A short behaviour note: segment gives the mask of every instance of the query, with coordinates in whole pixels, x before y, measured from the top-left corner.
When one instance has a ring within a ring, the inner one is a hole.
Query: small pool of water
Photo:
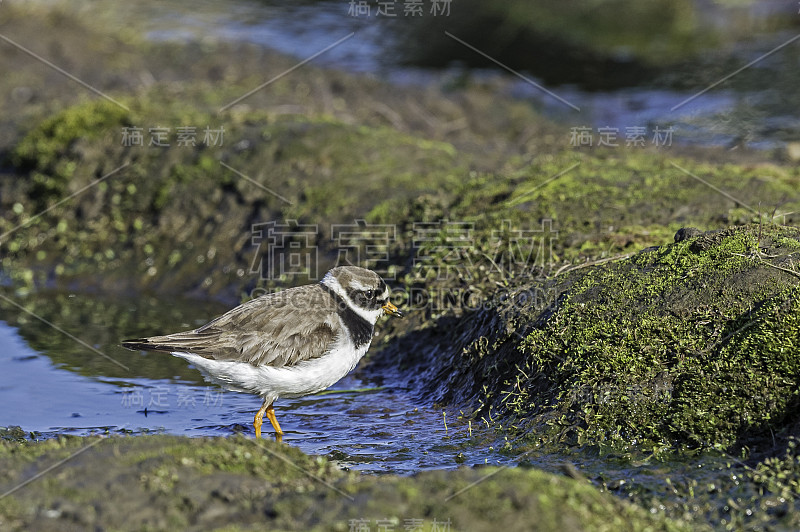
[[[0,426],[17,426],[42,438],[63,434],[84,435],[100,432],[165,433],[192,436],[228,436],[237,433],[253,436],[252,419],[262,402],[257,396],[227,391],[203,382],[200,373],[181,360],[167,354],[155,353],[140,354],[117,347],[111,339],[132,336],[119,321],[88,324],[82,316],[94,313],[87,298],[55,298],[66,305],[71,301],[81,308],[72,318],[59,320],[67,307],[60,305],[40,307],[35,313],[96,349],[97,353],[32,316],[2,317],[11,320],[24,319],[19,328],[0,321]],[[494,433],[458,417],[460,413],[417,402],[390,376],[372,375],[362,367],[322,394],[276,402],[276,412],[284,432],[283,442],[311,454],[327,456],[345,468],[367,472],[408,474],[427,469],[455,468],[462,465],[511,463],[512,459],[494,450]],[[152,334],[176,331],[188,325],[183,318],[150,330]],[[141,307],[168,306],[153,299],[124,305],[141,318]],[[34,348],[29,344],[48,344],[48,349]],[[263,435],[273,437],[267,422]],[[215,317],[190,319],[191,324]],[[126,366],[130,372],[113,363],[112,359]],[[97,342],[98,336],[109,339],[107,343]],[[108,311],[108,302],[103,302],[101,310]],[[93,369],[91,362],[103,362]],[[122,311],[107,316],[123,316]]]
[[[548,61],[538,53],[519,53],[534,60],[510,73],[462,44],[455,45],[452,55],[437,56],[434,68],[405,53],[420,38],[415,34],[406,35],[397,29],[408,29],[409,17],[390,17],[377,14],[378,2],[359,2],[371,5],[370,16],[352,13],[356,2],[313,0],[290,2],[279,0],[229,0],[223,3],[201,0],[189,4],[172,0],[149,0],[128,4],[98,0],[90,4],[66,4],[116,27],[132,28],[149,39],[159,41],[211,40],[250,43],[280,51],[310,64],[376,76],[397,85],[458,85],[462,83],[491,83],[496,89],[533,105],[546,115],[564,124],[565,144],[587,146],[573,142],[573,127],[591,131],[592,144],[668,147],[674,144],[772,149],[797,141],[800,129],[796,93],[799,51],[797,2],[789,0],[750,2],[706,2],[698,0],[684,3],[684,23],[688,35],[657,35],[641,44],[645,49],[676,46],[694,50],[662,72],[658,61],[640,71],[617,76],[614,70],[593,76],[595,63],[578,63],[564,70],[564,60]],[[483,31],[464,35],[458,3],[453,3],[451,15],[418,17],[420,22],[436,24],[419,30],[453,45],[453,40],[442,36],[445,30],[458,33],[463,42],[478,44]],[[628,79],[613,90],[602,83],[590,87],[593,78]],[[613,27],[600,26],[599,37],[611,38],[616,33]],[[570,21],[576,6],[564,6],[563,20]],[[581,51],[590,54],[603,48],[598,43],[596,51],[590,45]],[[572,79],[574,72],[583,72],[581,84]],[[499,54],[498,62],[513,61]],[[657,18],[660,12],[654,9],[650,15]],[[626,56],[624,45],[617,54]],[[648,20],[655,27],[661,20]]]

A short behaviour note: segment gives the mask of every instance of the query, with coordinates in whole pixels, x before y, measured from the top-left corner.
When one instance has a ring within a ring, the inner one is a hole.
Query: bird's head
[[[383,313],[402,318],[403,314],[389,299],[392,292],[379,275],[370,270],[353,266],[344,266],[334,268],[327,273],[321,283],[340,296],[349,307],[368,321],[374,324]]]

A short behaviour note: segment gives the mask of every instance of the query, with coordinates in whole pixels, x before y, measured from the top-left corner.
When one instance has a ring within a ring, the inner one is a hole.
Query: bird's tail
[[[146,338],[131,339],[122,341],[121,345],[126,348],[132,350],[138,350],[168,352],[180,351],[190,349],[198,343],[198,335],[194,330],[181,333],[177,333],[163,336],[157,336]]]

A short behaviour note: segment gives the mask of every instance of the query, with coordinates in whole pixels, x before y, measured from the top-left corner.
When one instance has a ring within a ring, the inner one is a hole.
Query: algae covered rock
[[[460,166],[450,143],[426,141],[382,127],[354,126],[324,117],[281,117],[266,112],[217,117],[208,109],[160,101],[157,94],[150,100],[131,100],[129,111],[106,101],[90,102],[66,108],[32,127],[11,150],[9,159],[20,176],[0,176],[0,204],[5,210],[0,225],[9,252],[2,257],[2,267],[15,281],[43,285],[48,279],[85,285],[100,285],[104,290],[159,289],[171,292],[200,292],[233,299],[259,282],[253,263],[257,251],[252,242],[256,224],[273,221],[288,226],[293,224],[312,232],[308,245],[321,248],[319,271],[325,271],[337,259],[335,252],[326,254],[331,245],[330,228],[335,222],[354,222],[386,196],[407,197],[429,191],[455,179],[451,173]],[[175,127],[165,128],[164,145],[148,145],[153,133],[145,125],[158,123],[181,124],[221,124],[216,144],[204,144],[202,131],[197,132],[196,142],[179,144]],[[141,145],[125,143],[124,136],[137,127],[144,138]],[[417,179],[422,167],[436,184]]]
[[[398,364],[438,400],[474,408],[480,415],[508,429],[512,427],[533,437],[572,445],[599,444],[623,449],[658,450],[700,446],[729,449],[736,445],[754,445],[767,435],[797,424],[796,408],[800,399],[800,270],[800,231],[791,227],[750,225],[691,236],[663,246],[647,249],[627,259],[573,269],[543,281],[519,282],[500,291],[490,303],[457,319],[447,316],[386,346],[376,362]]]
[[[192,438],[168,436],[140,436],[136,437],[66,438],[35,443],[22,443],[0,440],[0,484],[7,495],[0,499],[0,526],[5,530],[73,530],[100,527],[115,529],[249,530],[254,529],[307,530],[405,530],[498,530],[685,530],[689,528],[600,492],[585,482],[533,470],[493,468],[427,472],[411,477],[364,477],[339,471],[331,461],[310,457],[289,446],[240,438]]]

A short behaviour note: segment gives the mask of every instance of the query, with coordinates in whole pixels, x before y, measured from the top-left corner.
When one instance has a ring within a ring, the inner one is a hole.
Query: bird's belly
[[[342,342],[336,345],[325,355],[298,363],[292,366],[275,367],[271,366],[256,366],[246,363],[208,359],[191,353],[174,352],[173,355],[181,357],[192,363],[205,374],[208,380],[232,390],[257,394],[273,400],[280,397],[295,398],[319,392],[333,385],[353,369],[368,350],[369,344],[356,349],[349,343]]]
[[[369,346],[368,345],[356,350],[349,346],[336,349],[321,357],[305,361],[290,367],[275,368],[271,367],[259,368],[269,375],[265,375],[270,387],[281,397],[291,398],[304,396],[325,390],[345,376],[353,369],[366,352]]]

